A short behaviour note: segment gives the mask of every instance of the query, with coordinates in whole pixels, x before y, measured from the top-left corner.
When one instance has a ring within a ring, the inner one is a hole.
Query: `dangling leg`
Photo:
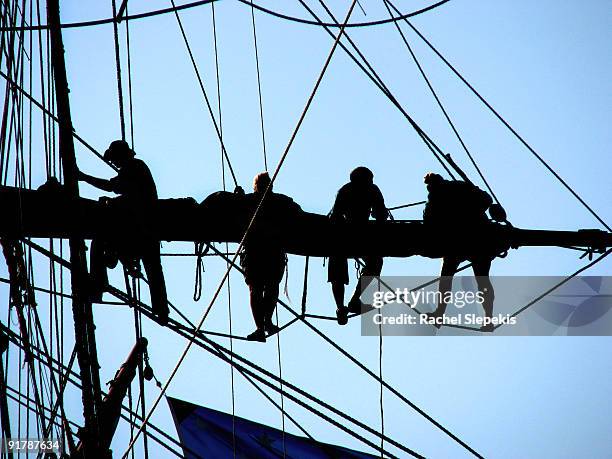
[[[344,306],[345,284],[342,282],[332,281],[331,286],[333,295],[337,308],[340,308]]]
[[[102,300],[103,293],[108,285],[108,280],[107,269],[105,259],[105,241],[97,239],[93,239],[91,244],[90,255],[90,277],[89,290],[90,300],[93,302],[98,302]]]
[[[273,324],[272,319],[276,308],[279,295],[279,287],[280,281],[273,280],[266,284],[263,296],[263,302],[265,306],[266,313],[265,318],[265,327],[270,335],[277,333],[279,331],[279,327]]]
[[[489,258],[480,258],[472,261],[473,269],[476,279],[479,291],[483,293],[484,299],[482,306],[483,306],[485,317],[492,318],[493,314],[493,307],[495,295],[493,286],[490,279],[489,274],[492,260]],[[494,331],[494,327],[493,324],[489,324],[482,327],[482,331]]]
[[[345,325],[347,322],[348,309],[344,305],[344,299],[345,287],[348,283],[348,262],[346,258],[340,257],[330,257],[328,265],[328,280],[331,284],[333,296],[337,307],[336,312],[337,320],[340,325]]]
[[[256,327],[255,331],[247,336],[247,339],[251,341],[258,341],[265,342],[265,307],[263,293],[264,295],[264,289],[263,284],[259,282],[255,282],[251,280],[249,284],[248,283],[250,294],[250,304],[253,317]]]
[[[435,311],[427,314],[429,317],[438,318],[443,316],[446,310],[447,305],[446,301],[449,295],[447,295],[452,289],[452,285],[453,277],[457,270],[461,261],[461,259],[457,257],[445,257],[443,259],[438,290],[439,294],[439,302]],[[435,326],[440,329],[440,324],[436,323]]]
[[[158,316],[158,321],[162,326],[167,324],[169,312],[165,280],[161,263],[159,241],[151,241],[148,245],[142,257],[142,261],[148,278],[151,299],[151,303],[154,313]]]
[[[372,256],[370,257],[364,257],[364,266],[351,299],[348,304],[349,311],[358,314],[362,313],[362,303],[360,299],[362,292],[368,287],[369,283],[367,285],[365,278],[368,277],[375,277],[380,276],[383,264],[383,257]]]

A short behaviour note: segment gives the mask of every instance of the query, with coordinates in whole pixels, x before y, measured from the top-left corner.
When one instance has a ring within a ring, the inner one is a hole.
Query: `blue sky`
[[[612,45],[612,4],[608,1],[453,0],[438,9],[412,19],[414,24],[606,221],[612,222],[610,168],[612,97],[609,80]],[[384,341],[384,379],[486,456],[505,458],[610,457],[611,401],[608,382],[612,371],[608,338],[499,337],[495,338],[387,337]],[[353,166],[370,166],[389,206],[424,200],[423,174],[441,169],[407,122],[347,57],[338,49],[278,178],[275,190],[292,196],[305,210],[326,213]],[[199,201],[222,187],[219,145],[173,14],[130,23],[135,151],[150,166],[162,198],[191,196]],[[476,99],[407,28],[403,28],[423,66],[484,173],[517,227],[550,229],[599,228],[598,223]],[[275,167],[332,45],[332,39],[318,27],[290,23],[256,12],[268,159]],[[248,188],[254,175],[263,169],[262,149],[250,8],[237,2],[221,0],[216,5],[224,141],[241,186]],[[100,151],[120,135],[112,25],[64,31],[74,126],[79,133]],[[296,324],[281,334],[283,376],[377,429],[379,386],[302,325]],[[473,180],[482,185],[427,89],[393,25],[385,25],[348,32],[400,101],[443,150],[450,152]],[[196,348],[189,353],[167,394],[222,411],[231,411],[229,368]],[[385,433],[429,457],[460,458],[467,453],[388,392],[385,396]],[[209,302],[226,268],[222,259],[207,259],[202,300],[192,302],[194,258],[163,259],[170,298],[195,322]],[[133,344],[132,310],[122,307],[95,306],[102,381],[110,380]],[[523,248],[494,263],[493,275],[565,275],[582,265],[575,252],[552,248]],[[210,5],[180,13],[214,107],[217,103]],[[342,327],[326,322],[317,324],[329,337],[376,372],[378,367],[378,338],[361,337],[358,321]],[[169,331],[147,321],[144,334],[149,338],[151,362],[158,378],[164,382],[185,344]],[[236,374],[236,414],[279,427],[280,414]],[[310,266],[308,309],[315,314],[332,314],[335,308],[321,259],[313,259]],[[245,335],[253,329],[244,282],[239,274],[231,275],[233,327],[236,334]],[[288,408],[318,440],[364,449],[356,442],[287,402]],[[436,275],[440,260],[386,259],[384,275]],[[111,16],[110,2],[61,2],[64,22]],[[278,373],[276,343],[271,339],[266,345],[234,342],[235,351]],[[225,289],[205,323],[205,329],[221,331],[228,328],[228,303]],[[304,259],[290,256],[288,287],[294,305],[300,301]],[[77,147],[78,165],[86,172],[110,178],[112,171],[85,149]],[[353,19],[361,21],[387,17],[382,1],[362,0],[367,16],[356,8]],[[152,417],[153,422],[174,435],[170,412],[163,402]],[[302,17],[309,16],[298,4],[270,0],[267,7]],[[130,13],[167,7],[169,2],[130,0]],[[122,423],[112,446],[116,454],[124,452],[130,432]],[[44,154],[34,153],[33,185],[44,181]],[[164,252],[191,252],[191,244],[164,243]],[[409,11],[429,3],[423,1],[396,1],[399,10]],[[332,2],[335,15],[342,18],[351,2]],[[396,212],[396,218],[420,218],[420,208]],[[78,393],[72,393],[69,413],[79,419]],[[610,259],[588,272],[603,275],[610,272]],[[47,266],[39,259],[39,283],[44,286]],[[160,391],[147,383],[147,400],[150,404]],[[82,195],[97,198],[101,193],[83,184]],[[122,286],[118,270],[111,279]],[[281,323],[291,317],[280,310]],[[166,457],[157,448],[154,457]]]

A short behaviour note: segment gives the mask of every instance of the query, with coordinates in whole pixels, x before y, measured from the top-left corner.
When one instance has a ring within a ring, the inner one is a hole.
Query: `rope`
[[[61,24],[61,28],[78,28],[95,26],[113,23],[113,22],[130,21],[157,16],[200,6],[215,2],[216,0],[201,0],[169,8],[166,8],[132,15],[128,15],[115,19],[114,17],[95,20],[65,23]],[[446,3],[451,0],[443,0],[422,9],[407,13],[395,18],[367,22],[349,23],[344,26],[348,28],[356,28],[382,25],[413,17],[434,9]],[[322,26],[338,28],[342,26],[336,23],[321,23],[283,14],[264,7],[247,0],[238,0],[243,4],[248,5],[271,16],[302,24],[317,26]],[[0,27],[0,32],[9,31],[22,31],[45,30],[50,27],[44,23],[43,25],[25,26],[18,26]]]
[[[249,223],[236,252],[240,254],[247,236],[260,210],[262,205],[280,170],[288,154],[292,144],[306,115],[324,75],[328,67],[335,50],[345,29],[341,29],[327,58],[304,109],[300,117],[282,157],[277,166],[269,184],[264,193]],[[197,327],[168,378],[160,393],[150,410],[143,424],[147,423],[173,379],[186,356],[193,343],[197,333],[201,328],[217,298],[231,270],[231,265],[226,271],[219,285],[216,290]],[[139,429],[136,433],[134,441],[129,444],[122,457],[125,458],[133,446],[142,429]],[[347,21],[355,6],[356,0],[353,0],[347,16]],[[231,263],[234,264],[238,255],[234,255]]]
[[[421,65],[398,23],[397,21],[394,24],[410,54],[421,74],[448,123],[474,167],[483,181],[488,190],[497,203],[500,202],[482,172],[461,136],[456,128],[444,106]],[[391,19],[393,14],[389,6],[389,0],[383,0],[383,1]]]
[[[307,392],[282,379],[243,357],[228,350],[221,345],[199,334],[198,337],[201,341],[195,341],[195,344],[203,349],[218,355],[227,362],[234,361],[234,366],[241,374],[251,376],[276,391],[280,390],[278,386],[247,369],[243,366],[235,362],[237,360],[260,372],[263,375],[277,382],[281,382],[287,387],[301,395],[318,404],[324,408],[345,419],[372,434],[379,435],[375,430],[321,400],[313,396]],[[330,419],[309,405],[289,394],[285,390],[284,395],[307,409],[317,415],[328,421]],[[186,338],[190,336],[178,326],[177,322],[170,318],[169,325],[169,329]],[[390,438],[384,437],[388,442],[410,454],[414,453],[418,457],[423,457]],[[139,302],[136,306],[142,309],[143,313],[152,318],[153,314],[149,306]],[[351,431],[339,426],[332,421],[331,423],[354,436]],[[378,447],[372,443],[365,443],[371,446],[378,450]],[[285,414],[289,419],[290,417],[286,412]]]
[[[255,59],[257,80],[259,109],[261,134],[262,138],[262,147],[264,166],[264,170],[268,170],[264,117],[260,70],[258,45],[257,38],[255,16],[255,10],[253,5],[251,5],[251,13],[253,37]],[[287,454],[286,443],[284,398],[282,382],[279,382],[280,396],[282,437],[283,451],[283,457],[286,458]],[[282,359],[280,335],[280,329],[276,334],[278,370],[280,380],[282,380]],[[288,290],[289,269],[287,257],[285,255],[285,262],[286,272],[284,293],[289,299]],[[275,313],[276,323],[279,324],[278,309],[275,308]]]
[[[148,312],[148,316],[151,317],[153,316],[151,312]],[[180,334],[181,334],[181,332],[177,330],[174,331]],[[111,293],[115,294],[117,293],[111,290]],[[139,302],[135,302],[133,303],[138,303],[139,305],[143,304]],[[183,334],[183,336],[187,337],[188,336],[187,334]],[[344,429],[342,430],[347,430],[342,427],[339,427]],[[1,324],[0,325],[0,326],[4,327]],[[121,296],[118,298],[122,298]],[[288,415],[287,415],[288,417],[290,416]],[[275,386],[274,387],[276,390]],[[374,444],[373,446],[375,447]],[[67,263],[66,261],[65,263]],[[297,320],[296,318],[295,320]],[[174,322],[173,320],[172,322]],[[389,439],[388,441],[390,441]]]
[[[363,61],[363,65],[344,44],[340,42],[340,46],[347,54],[368,77],[383,93],[401,113],[421,138],[427,147],[449,176],[454,179],[454,175],[445,163],[445,158],[442,152],[432,140],[427,135],[396,99],[378,74],[353,41],[348,34],[345,34],[347,41]],[[322,24],[324,24],[317,15],[303,0],[299,0],[300,4],[318,21]],[[323,1],[319,0],[320,3],[332,19],[337,22],[336,18]],[[326,32],[332,37],[334,37],[333,32],[327,27],[325,27]]]
[[[1,70],[0,71],[0,76],[4,78],[10,86],[17,90],[27,98],[45,114],[56,123],[59,123],[59,120],[55,114],[38,101],[26,91],[10,77]],[[117,168],[104,159],[102,154],[101,154],[73,130],[73,137],[77,140],[86,148],[110,167],[116,171],[118,170]]]
[[[578,200],[587,211],[599,221],[608,231],[612,231],[612,228],[605,223],[605,222],[579,195],[535,150],[499,113],[458,71],[432,44],[409,20],[403,19],[410,27],[427,45],[445,64],[495,116],[528,150],[532,155],[536,157],[549,172]],[[390,0],[387,0],[396,12],[400,12]]]
[[[264,170],[268,170],[267,156],[264,124],[264,120],[263,107],[261,85],[260,70],[259,59],[258,44],[257,39],[255,17],[254,10],[255,8],[253,4],[251,4],[251,12],[252,24],[254,47],[257,79],[258,95],[262,141],[263,152],[264,166]]]
[[[118,25],[116,21],[113,21],[114,45],[116,68],[116,74],[118,93],[121,135],[121,139],[125,141],[125,121],[124,110],[123,93],[121,71],[121,62],[119,44]],[[116,17],[117,13],[116,8],[116,0],[111,0],[113,17]]]
[[[206,256],[209,249],[209,245],[205,243],[201,242],[194,243],[196,261],[195,276],[194,287],[193,300],[196,302],[200,300],[202,292],[203,277],[203,273],[205,272],[203,260],[203,257]]]
[[[398,210],[401,209],[416,206],[424,204],[426,204],[427,201],[420,201],[418,202],[412,203],[396,206],[387,208],[388,211]]]
[[[130,129],[130,138],[131,148],[134,149],[134,130],[133,107],[132,80],[131,57],[130,35],[129,28],[129,23],[127,20],[125,24],[126,40],[127,62],[128,84],[128,97],[129,107]],[[126,14],[128,10],[127,5],[127,0],[120,6],[125,7]],[[118,14],[121,15],[121,10]]]
[[[177,10],[175,9],[174,13],[184,42],[188,53],[197,79],[213,124],[224,154],[228,164],[235,186],[238,187],[238,182],[225,147],[223,141],[223,137],[216,119],[213,112],[208,96],[205,89],[203,81],[193,54],[181,20]],[[174,8],[176,8],[174,0],[170,0]]]
[[[191,336],[188,334],[194,330],[196,326],[187,319],[186,320],[193,328],[189,329],[170,318],[169,327],[170,330],[185,338],[189,338]],[[238,370],[245,379],[249,382],[269,401],[280,410],[281,409],[280,405],[276,402],[266,393],[247,375]],[[153,319],[154,316],[150,307],[139,301],[135,305],[148,317]],[[295,419],[285,412],[284,415],[293,422],[295,426],[309,438],[314,439]],[[112,287],[109,291],[110,293],[118,298],[125,298],[126,294]],[[298,319],[294,319],[280,328],[281,330],[294,323]],[[198,337],[201,338],[205,334],[211,334],[204,331],[198,331]],[[239,338],[233,337],[233,339],[246,339],[244,338]],[[196,342],[199,347],[202,343]],[[229,357],[233,360],[233,355]]]
[[[128,22],[131,21],[170,13],[204,5],[217,1],[218,0],[201,0],[175,7],[160,9],[132,15],[127,15],[120,18],[113,17],[100,19],[66,23],[63,23],[59,26],[63,29],[72,28],[81,28],[101,25],[124,21]],[[49,25],[45,24],[19,27],[0,27],[0,32],[9,31],[18,31],[22,30],[27,31],[32,31],[36,30],[40,31],[49,29]]]
[[[58,375],[81,390],[82,386],[78,381],[80,377],[76,372],[50,356],[36,346],[32,347],[34,358],[40,361],[44,359],[49,360],[52,364],[48,366],[51,372],[57,373]],[[21,350],[23,349],[23,345],[20,341],[19,336],[0,322],[0,329],[8,336],[9,340]],[[150,428],[173,444],[180,448],[182,444],[153,424],[149,424]],[[133,416],[136,420],[141,421],[141,419],[137,413],[131,412],[124,404],[120,407]],[[167,447],[165,443],[147,431],[147,435],[163,446]],[[121,413],[122,418],[129,421],[129,417]],[[194,452],[185,447],[190,454],[194,454]],[[72,425],[78,427],[76,423],[68,421]],[[43,407],[45,410],[50,411],[49,407]],[[184,457],[183,454],[178,454],[179,457]],[[66,373],[62,375],[62,370]],[[104,391],[102,395],[107,395]]]
[[[379,332],[379,376],[381,383],[380,382],[379,403],[380,409],[381,431],[381,442],[380,446],[381,450],[384,450],[384,431],[385,427],[384,418],[384,406],[383,402],[384,392],[384,387],[382,383],[383,379],[383,340],[382,321],[378,324]],[[382,316],[384,313],[382,307],[379,312]],[[382,452],[381,453],[381,459],[384,459]],[[380,290],[380,284],[379,287]]]
[[[217,105],[219,120],[219,130],[222,138],[223,134],[223,125],[220,77],[220,69],[218,53],[218,47],[215,5],[211,3],[212,17],[213,39],[214,46],[215,66],[217,97]],[[236,459],[236,448],[237,444],[236,437],[236,414],[234,368],[230,366],[230,377],[232,420],[232,450],[233,458]],[[231,280],[228,276],[227,285],[228,305],[228,314],[229,340],[230,348],[233,352],[233,332],[232,313],[231,290]],[[223,190],[226,191],[225,158],[223,152],[223,148],[221,148],[221,177]],[[229,243],[225,243],[226,252],[229,252]]]
[[[276,333],[277,343],[278,367],[280,396],[281,414],[282,440],[283,444],[283,458],[287,457],[286,441],[285,422],[285,418],[284,399],[282,377],[282,366],[281,351],[280,334],[280,330]],[[279,323],[278,313],[278,309],[275,309],[276,322]]]
[[[392,458],[398,458],[396,456],[378,446],[361,435],[341,424],[333,419],[329,416],[314,408],[295,396],[283,390],[281,394],[319,417],[334,426],[342,430],[363,443]],[[234,362],[234,366],[274,390],[281,391],[277,386],[239,364]],[[425,458],[422,455],[392,440],[398,448],[417,458]],[[202,348],[223,360],[229,363],[230,359],[220,352],[216,352],[205,345],[201,345]],[[367,425],[363,424],[356,420],[352,420],[356,423],[359,423],[366,430],[372,430]],[[223,347],[213,342],[208,343],[216,348],[221,348]],[[334,410],[339,414],[342,413],[337,410]]]
[[[336,22],[332,23],[324,23],[317,21],[313,21],[283,14],[263,7],[248,0],[238,0],[239,2],[253,7],[259,10],[275,17],[302,24],[324,27],[345,28],[366,27],[385,24],[398,21],[400,18],[387,19],[367,22],[352,23],[340,24]],[[450,0],[442,0],[430,6],[408,13],[402,15],[401,18],[404,19],[418,15],[434,9],[448,2]]]
[[[579,269],[572,274],[556,284],[552,287],[522,307],[510,316],[511,318],[517,316],[542,299],[563,285],[583,272],[601,261],[605,258],[611,253],[612,253],[612,249],[608,249],[607,251],[594,260]],[[499,324],[494,327],[494,331],[500,327],[504,324]]]
[[[476,457],[482,458],[482,456],[466,443],[419,407],[403,395],[388,383],[379,377],[362,363],[332,340],[307,320],[295,311],[279,298],[278,303],[291,313],[295,318],[300,320],[309,328],[334,348],[376,381],[382,384],[388,390],[395,395],[403,402],[413,409],[432,424]],[[242,273],[242,268],[237,265],[232,260],[232,267]]]
[[[301,310],[302,316],[306,316],[307,298],[308,277],[309,263],[309,256],[306,256],[305,261],[304,270],[303,289],[301,303]]]

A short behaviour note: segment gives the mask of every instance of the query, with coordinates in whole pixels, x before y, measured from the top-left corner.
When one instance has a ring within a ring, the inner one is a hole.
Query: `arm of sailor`
[[[112,184],[110,180],[102,179],[88,175],[79,170],[78,169],[77,175],[78,181],[83,181],[101,190],[109,192],[114,191]]]
[[[372,216],[378,221],[384,221],[388,218],[389,214],[384,201],[384,198],[379,188],[374,184],[374,195],[372,211]]]

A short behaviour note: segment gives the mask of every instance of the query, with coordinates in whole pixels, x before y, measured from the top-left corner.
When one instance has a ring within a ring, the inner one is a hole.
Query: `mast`
[[[69,239],[71,269],[72,305],[75,329],[75,341],[82,385],[83,414],[85,422],[84,431],[80,434],[84,457],[92,458],[106,456],[108,452],[100,450],[99,439],[100,435],[99,416],[101,405],[101,396],[99,374],[92,307],[88,292],[88,274],[86,265],[85,244],[83,237],[73,235]],[[78,200],[79,194],[77,170],[73,137],[69,97],[69,90],[66,72],[64,50],[60,21],[59,0],[48,0],[47,5],[48,22],[51,36],[51,58],[55,87],[57,111],[59,122],[59,148],[63,171],[65,188],[70,199]]]

